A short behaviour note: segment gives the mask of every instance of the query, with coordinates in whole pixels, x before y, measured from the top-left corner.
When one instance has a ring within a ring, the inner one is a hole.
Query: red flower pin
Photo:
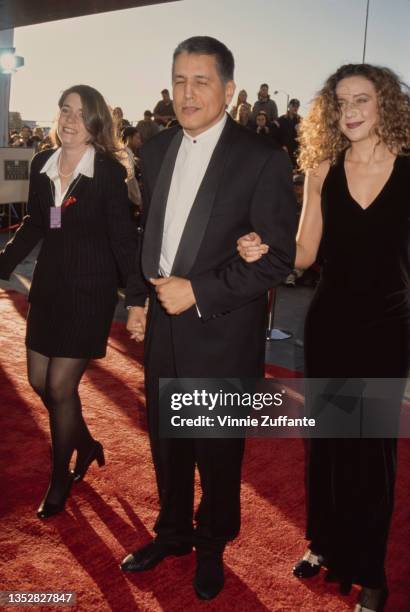
[[[69,206],[75,203],[78,200],[73,196],[71,196],[64,200],[62,204],[62,209],[64,210]]]

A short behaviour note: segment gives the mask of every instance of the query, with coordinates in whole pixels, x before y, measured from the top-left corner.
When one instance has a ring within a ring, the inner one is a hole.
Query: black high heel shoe
[[[302,579],[306,579],[311,578],[319,574],[322,566],[324,562],[324,558],[320,555],[316,555],[308,549],[302,559],[297,562],[293,568],[293,573],[297,578]]]
[[[46,519],[57,514],[61,512],[65,509],[65,504],[70,494],[71,489],[73,482],[73,477],[70,473],[66,491],[62,499],[59,503],[52,503],[47,501],[47,496],[48,492],[38,508],[37,513],[38,518],[42,519]]]
[[[89,467],[94,460],[97,461],[98,466],[101,467],[105,464],[105,459],[103,447],[101,443],[95,440],[93,446],[88,455],[85,461],[80,464],[77,457],[76,465],[74,469],[71,473],[72,473],[74,482],[80,482],[84,478]]]

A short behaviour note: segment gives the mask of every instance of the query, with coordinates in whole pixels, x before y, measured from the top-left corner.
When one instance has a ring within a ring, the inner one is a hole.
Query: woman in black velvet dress
[[[117,287],[126,285],[127,277],[132,271],[135,258],[135,227],[131,219],[124,167],[119,162],[111,116],[102,95],[90,86],[78,85],[65,91],[59,101],[60,109],[57,128],[58,148],[37,153],[31,164],[27,215],[15,235],[0,254],[0,278],[8,279],[14,269],[41,239],[42,244],[35,269],[29,296],[30,307],[28,315],[26,340],[29,383],[41,398],[49,413],[52,447],[52,469],[49,487],[37,515],[43,519],[62,511],[73,481],[81,479],[92,461],[104,462],[103,446],[92,437],[83,418],[78,386],[90,359],[104,357],[111,323],[117,301]],[[74,475],[68,471],[74,449],[77,453]]]
[[[364,64],[343,66],[328,79],[314,101],[310,113],[302,124],[300,164],[306,172],[305,201],[297,239],[296,268],[307,269],[314,261],[321,241],[324,261],[321,280],[308,311],[305,328],[305,373],[307,378],[369,378],[398,379],[393,388],[394,396],[388,407],[390,427],[397,430],[404,383],[409,371],[409,253],[410,180],[410,100],[407,89],[390,70]],[[396,466],[396,438],[362,438],[312,439],[309,444],[307,519],[307,539],[311,542],[304,558],[295,565],[294,574],[300,578],[308,578],[318,573],[322,564],[328,568],[329,576],[341,581],[342,589],[348,591],[352,582],[362,586],[356,610],[381,610],[388,595],[384,565],[390,523],[393,507]],[[250,263],[267,252],[254,233],[239,240],[239,253]]]

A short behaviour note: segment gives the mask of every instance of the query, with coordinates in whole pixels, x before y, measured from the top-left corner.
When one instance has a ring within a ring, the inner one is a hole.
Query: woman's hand
[[[127,330],[130,334],[130,338],[138,342],[142,342],[144,340],[146,323],[146,308],[137,306],[131,306],[128,311],[128,317],[126,326]]]
[[[238,252],[242,259],[249,263],[255,262],[259,259],[269,251],[268,245],[262,243],[260,236],[256,232],[252,232],[239,238],[237,242],[237,248]]]

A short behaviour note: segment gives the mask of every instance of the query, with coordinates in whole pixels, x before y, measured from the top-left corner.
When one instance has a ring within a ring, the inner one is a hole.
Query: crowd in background
[[[49,134],[49,129],[45,129],[41,127],[36,127],[33,129],[27,125],[23,125],[20,130],[11,130],[9,134],[9,147],[33,148],[37,152],[44,149],[51,148],[54,146],[53,142]]]
[[[264,83],[260,87],[255,103],[251,105],[247,100],[247,92],[243,89],[239,92],[236,102],[230,110],[230,114],[234,120],[263,137],[268,138],[278,147],[284,148],[289,154],[293,167],[297,168],[296,156],[297,150],[297,127],[300,121],[300,117],[298,113],[300,104],[296,98],[289,100],[287,111],[284,115],[278,117],[278,109],[275,101],[270,98],[268,84]],[[153,112],[146,110],[142,119],[136,122],[135,126],[124,117],[122,109],[118,107],[113,108],[112,112],[118,140],[123,142],[137,157],[139,148],[148,140],[161,130],[177,124],[173,106],[173,102],[167,89],[162,89],[161,98],[154,107]],[[29,125],[23,125],[20,130],[11,130],[9,140],[9,146],[32,148],[37,152],[54,146],[52,137],[49,128],[36,127],[32,129]]]
[[[295,98],[289,99],[286,113],[279,117],[277,103],[269,96],[269,85],[263,82],[259,89],[256,101],[252,104],[248,102],[248,95],[245,89],[240,90],[235,102],[229,111],[230,116],[245,128],[270,141],[277,148],[282,148],[288,153],[294,172],[295,193],[301,207],[303,194],[303,176],[298,172],[297,161],[298,144],[297,140],[298,128],[301,118],[299,114],[300,101]],[[141,120],[137,121],[135,126],[125,118],[121,107],[111,108],[118,143],[123,150],[121,161],[127,169],[129,197],[138,212],[141,206],[141,178],[139,152],[142,145],[160,131],[178,124],[174,112],[173,103],[168,89],[162,89],[161,97],[152,110],[146,110]],[[49,128],[36,127],[32,129],[29,125],[23,125],[20,130],[11,130],[9,140],[9,146],[32,148],[36,152],[54,147],[53,130]],[[285,282],[290,286],[294,286],[299,280],[297,270]]]

